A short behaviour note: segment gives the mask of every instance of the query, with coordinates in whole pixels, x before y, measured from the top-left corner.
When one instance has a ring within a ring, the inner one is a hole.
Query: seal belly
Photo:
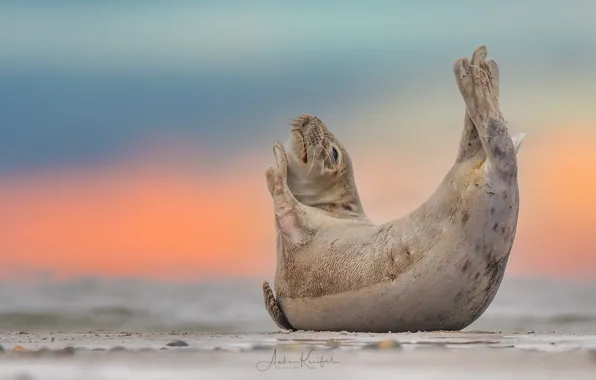
[[[291,325],[300,330],[378,332],[391,332],[447,330],[461,330],[478,318],[493,299],[504,272],[504,266],[496,269],[495,278],[489,277],[478,268],[478,272],[483,274],[471,281],[464,275],[454,276],[447,273],[455,273],[455,265],[442,271],[424,269],[434,264],[429,262],[417,266],[411,271],[392,281],[384,281],[362,289],[314,298],[290,299],[286,298],[278,299]]]
[[[280,297],[278,301],[292,326],[300,330],[378,332],[391,332],[451,330],[463,329],[480,317],[493,300],[502,281],[513,242],[517,218],[517,207],[501,209],[490,216],[470,215],[470,225],[478,227],[476,218],[482,218],[482,232],[460,229],[456,238],[452,235],[432,248],[415,265],[392,280],[382,281],[370,286],[350,291],[310,298],[290,298]]]

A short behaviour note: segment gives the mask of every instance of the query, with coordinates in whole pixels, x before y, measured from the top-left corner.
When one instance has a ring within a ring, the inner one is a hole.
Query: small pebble
[[[396,341],[392,340],[385,340],[378,342],[374,343],[370,343],[363,346],[363,349],[374,349],[379,350],[396,349],[400,349],[402,348],[400,343]]]
[[[4,348],[0,343],[0,353],[4,353],[5,352]]]
[[[267,350],[267,351],[271,350],[271,348],[272,346],[260,344],[255,344],[257,345],[252,346],[252,350],[255,351],[262,351]]]
[[[361,348],[364,350],[374,350],[378,349],[377,344],[378,343],[366,343],[361,346]]]
[[[90,350],[93,352],[101,352],[108,351],[104,348],[94,348]]]
[[[171,342],[170,342],[166,344],[166,346],[171,347],[186,347],[190,346],[184,341],[180,340],[176,340]]]
[[[126,351],[127,349],[125,347],[121,346],[117,346],[110,348],[109,351],[112,352]]]
[[[444,343],[433,343],[435,342],[428,344],[417,344],[415,345],[416,349],[421,349],[440,350],[445,351],[451,349]]]
[[[284,344],[280,344],[276,347],[283,348],[290,350],[298,351],[303,349],[304,347],[304,346],[300,344],[295,342],[290,342],[292,343]]]
[[[63,354],[69,355],[73,355],[75,352],[75,348],[71,346],[68,346],[64,348],[63,349],[58,351],[58,353]]]
[[[378,345],[377,345],[379,349],[392,349],[401,348],[401,344],[398,342],[394,340],[386,340],[379,342]]]
[[[43,356],[48,354],[52,352],[51,351],[50,349],[46,347],[43,347],[33,352],[34,355],[37,356]]]
[[[28,351],[27,349],[19,345],[18,345],[14,347],[13,346],[13,351]]]

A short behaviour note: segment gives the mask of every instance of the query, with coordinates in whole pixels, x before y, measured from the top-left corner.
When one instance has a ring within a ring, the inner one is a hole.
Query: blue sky
[[[268,271],[275,266],[269,197],[262,174],[273,161],[271,146],[274,140],[288,138],[288,120],[304,112],[320,116],[350,152],[364,206],[373,220],[384,221],[411,210],[429,196],[452,164],[459,144],[465,108],[453,77],[452,66],[457,56],[470,55],[479,44],[486,44],[502,70],[500,105],[511,133],[528,132],[519,157],[520,217],[512,268],[518,273],[579,275],[593,268],[596,181],[591,175],[596,164],[596,0],[407,1],[145,1],[23,0],[0,2],[0,200],[1,252],[14,252],[5,270],[12,274],[15,268],[47,270],[62,274],[144,275],[214,273],[233,267],[233,275]]]
[[[502,85],[523,100],[539,92],[544,100],[527,99],[535,107],[511,116],[527,123],[542,122],[531,114],[542,105],[561,105],[552,112],[561,118],[568,113],[591,121],[595,114],[584,106],[589,89],[596,83],[596,1],[508,1],[494,2],[453,1],[328,1],[324,2],[236,1],[139,2],[79,1],[10,1],[0,5],[0,172],[105,160],[134,149],[147,139],[174,136],[194,142],[203,150],[214,156],[233,156],[238,147],[256,147],[284,136],[287,119],[303,112],[319,114],[330,123],[341,124],[345,135],[364,132],[351,113],[365,113],[384,105],[384,120],[404,120],[395,133],[411,134],[419,113],[436,111],[437,122],[443,118],[440,108],[459,104],[450,68],[457,55],[469,55],[478,44],[486,44],[505,72]],[[388,99],[402,104],[391,109]],[[380,134],[389,127],[379,126]]]

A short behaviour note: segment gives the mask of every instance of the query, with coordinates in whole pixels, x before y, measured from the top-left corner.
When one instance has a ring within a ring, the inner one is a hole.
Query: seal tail
[[[265,305],[267,311],[277,326],[283,329],[292,331],[296,330],[289,322],[281,310],[276,300],[272,289],[267,281],[264,281],[262,286]]]

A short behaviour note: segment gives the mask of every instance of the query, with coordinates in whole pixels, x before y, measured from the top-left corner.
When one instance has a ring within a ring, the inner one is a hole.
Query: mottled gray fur
[[[462,329],[478,318],[492,301],[501,282],[516,232],[519,203],[516,154],[524,135],[511,138],[499,107],[499,86],[498,67],[494,61],[486,61],[486,47],[480,46],[474,52],[471,62],[466,58],[459,58],[454,65],[454,74],[466,107],[464,130],[456,161],[433,195],[410,214],[380,225],[373,224],[365,217],[349,218],[335,217],[326,210],[306,205],[298,200],[290,187],[291,165],[281,142],[274,145],[277,167],[267,171],[268,184],[273,200],[278,236],[278,260],[275,281],[278,305],[292,328],[308,330],[337,330],[383,332],[389,331],[448,330]]]

